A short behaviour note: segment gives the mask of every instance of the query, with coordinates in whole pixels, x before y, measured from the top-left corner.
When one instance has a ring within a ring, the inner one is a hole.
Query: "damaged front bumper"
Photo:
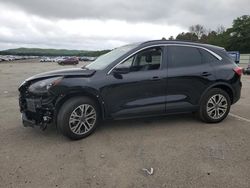
[[[33,120],[29,120],[24,112],[21,114],[22,123],[24,127],[34,127],[36,124],[37,123]]]
[[[44,129],[48,126],[47,125],[53,122],[53,117],[55,109],[53,104],[54,98],[53,96],[32,96],[32,94],[28,94],[27,92],[24,94],[20,94],[19,100],[19,104],[21,113],[22,122],[24,127],[30,127],[39,126],[43,129]]]

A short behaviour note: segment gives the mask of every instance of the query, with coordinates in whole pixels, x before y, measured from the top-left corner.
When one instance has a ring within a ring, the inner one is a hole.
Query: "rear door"
[[[202,54],[202,49],[197,47],[189,46],[168,46],[168,70],[167,89],[166,108],[167,112],[172,113],[176,112],[185,111],[196,110],[198,107],[199,101],[202,94],[205,90],[212,82],[215,78],[214,72],[212,66],[208,62],[204,61],[204,58]]]

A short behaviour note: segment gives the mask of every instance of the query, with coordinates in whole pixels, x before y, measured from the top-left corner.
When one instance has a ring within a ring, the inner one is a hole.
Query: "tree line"
[[[219,46],[223,47],[228,51],[239,51],[242,53],[250,53],[250,15],[244,15],[242,16],[237,18],[233,20],[232,27],[226,29],[224,26],[218,26],[216,30],[207,29],[202,25],[198,24],[190,27],[188,32],[183,32],[179,34],[178,34],[175,39],[172,35],[169,39],[170,40],[177,40],[188,41],[205,43]]]
[[[28,55],[37,56],[82,56],[97,57],[106,53],[110,51],[110,50],[93,51],[75,50],[57,49],[49,49],[31,48],[18,48],[16,49],[10,49],[8,50],[0,51],[0,55],[19,55],[24,56]]]

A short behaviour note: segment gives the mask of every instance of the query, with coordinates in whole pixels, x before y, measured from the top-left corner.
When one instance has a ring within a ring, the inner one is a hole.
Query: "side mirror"
[[[126,74],[130,72],[130,67],[123,67],[119,68],[115,68],[113,71],[113,73],[122,74]]]
[[[126,67],[122,68],[115,68],[112,72],[113,76],[118,79],[122,79],[124,77],[121,75],[126,74],[130,72],[130,68],[126,68],[128,67],[124,68]]]

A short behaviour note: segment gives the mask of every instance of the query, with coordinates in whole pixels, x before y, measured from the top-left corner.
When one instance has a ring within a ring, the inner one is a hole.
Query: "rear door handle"
[[[156,81],[161,79],[161,77],[157,76],[153,76],[151,80],[155,80]]]
[[[206,77],[210,76],[212,74],[209,72],[203,72],[202,71],[201,76]]]

